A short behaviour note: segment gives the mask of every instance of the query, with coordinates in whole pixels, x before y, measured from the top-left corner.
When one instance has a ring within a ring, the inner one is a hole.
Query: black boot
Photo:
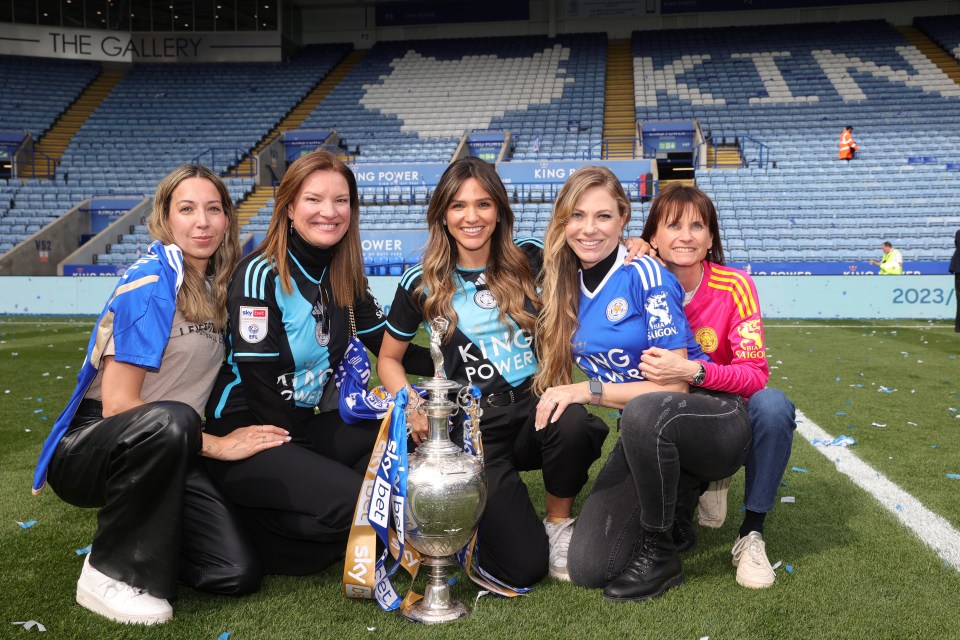
[[[675,510],[675,517],[672,530],[672,536],[677,552],[683,554],[694,548],[697,542],[697,535],[693,520],[693,514],[700,495],[699,487],[694,487],[693,489],[677,495],[677,500]]]
[[[631,559],[622,574],[606,585],[603,594],[605,599],[612,601],[628,601],[657,598],[670,588],[680,585],[683,581],[682,564],[674,544],[671,531],[663,532],[654,532],[643,530],[634,546]]]

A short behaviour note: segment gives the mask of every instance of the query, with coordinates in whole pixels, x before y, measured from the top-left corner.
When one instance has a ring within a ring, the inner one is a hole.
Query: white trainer
[[[173,611],[169,601],[151,596],[147,592],[105,575],[92,566],[89,553],[85,559],[80,577],[77,584],[76,600],[82,606],[102,616],[121,623],[149,625],[166,622],[172,618]]]
[[[745,538],[738,537],[732,550],[732,564],[737,567],[736,580],[742,586],[755,589],[766,588],[772,586],[775,580],[775,573],[765,552],[765,543],[761,533],[752,530]]]
[[[727,496],[731,480],[729,477],[722,480],[710,482],[707,490],[700,496],[698,506],[698,520],[700,525],[712,528],[721,528],[727,516]]]
[[[567,518],[557,523],[553,523],[545,518],[543,522],[549,541],[549,575],[554,578],[565,581],[570,581],[567,565],[567,558],[570,541],[573,533],[575,518]]]

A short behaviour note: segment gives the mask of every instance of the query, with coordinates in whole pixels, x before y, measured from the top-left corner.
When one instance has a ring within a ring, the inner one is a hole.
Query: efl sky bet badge
[[[267,336],[268,328],[268,309],[265,307],[253,307],[241,306],[239,314],[239,325],[241,338],[248,343],[259,343]]]

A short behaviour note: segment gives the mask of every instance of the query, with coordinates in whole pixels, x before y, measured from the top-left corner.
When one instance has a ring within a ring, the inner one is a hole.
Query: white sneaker
[[[752,530],[745,538],[738,537],[732,550],[732,563],[737,567],[736,580],[739,584],[745,587],[757,589],[770,587],[775,582],[775,573],[765,552],[765,543],[761,533]]]
[[[545,518],[543,522],[549,541],[549,575],[554,578],[565,581],[570,581],[567,565],[567,558],[569,546],[573,531],[575,518],[567,518],[557,523],[553,523]]]
[[[167,600],[157,598],[140,589],[135,588],[125,583],[106,576],[91,565],[89,553],[85,559],[77,587],[76,600],[82,606],[104,617],[122,623],[147,625],[166,622],[172,618],[173,609]]]
[[[727,511],[727,496],[731,479],[729,477],[722,480],[710,482],[707,490],[699,497],[698,512],[698,520],[700,525],[712,528],[720,528],[726,519]]]

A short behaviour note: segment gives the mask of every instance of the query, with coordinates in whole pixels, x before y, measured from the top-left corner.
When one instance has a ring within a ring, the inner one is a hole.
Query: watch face
[[[589,390],[591,394],[598,396],[602,394],[602,383],[598,380],[589,380]]]

